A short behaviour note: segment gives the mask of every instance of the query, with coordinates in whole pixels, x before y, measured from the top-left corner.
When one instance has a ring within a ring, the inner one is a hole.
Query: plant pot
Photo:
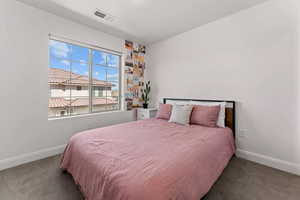
[[[143,107],[145,109],[149,108],[148,107],[148,104],[145,104],[144,102]]]

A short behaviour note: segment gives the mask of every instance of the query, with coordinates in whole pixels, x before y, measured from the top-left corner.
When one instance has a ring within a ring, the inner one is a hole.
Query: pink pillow
[[[160,104],[159,106],[159,110],[156,116],[156,118],[169,120],[170,118],[170,117],[172,110],[172,105],[168,104]]]
[[[196,124],[209,127],[217,127],[217,123],[220,110],[220,105],[216,106],[206,106],[198,105],[193,107],[193,110],[191,115],[191,119],[190,123],[192,124]]]

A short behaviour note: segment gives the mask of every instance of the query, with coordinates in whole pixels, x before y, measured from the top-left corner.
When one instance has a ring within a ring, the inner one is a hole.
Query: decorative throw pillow
[[[171,116],[169,122],[172,122],[184,125],[189,125],[190,121],[190,118],[193,107],[192,105],[173,105]]]
[[[218,118],[217,125],[218,127],[222,127],[225,128],[226,109],[226,102],[204,102],[192,101],[191,104],[195,105],[212,106],[216,106],[220,105],[220,110]]]
[[[196,105],[198,106],[194,106],[192,111],[191,118],[191,124],[196,124],[209,127],[217,127],[217,125],[220,109],[221,106],[220,105],[216,106],[210,106]]]
[[[170,118],[170,117],[172,110],[172,105],[168,104],[160,104],[159,107],[158,114],[157,112],[156,118],[160,119],[164,119],[169,120]]]

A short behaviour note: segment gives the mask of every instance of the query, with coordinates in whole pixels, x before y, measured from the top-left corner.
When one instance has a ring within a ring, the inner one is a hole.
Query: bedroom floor
[[[270,168],[241,159],[234,157],[226,169],[221,177],[214,186],[205,199],[206,200],[293,200],[300,199],[300,177]],[[34,162],[3,171],[0,171],[0,200],[75,200],[83,199],[80,193],[77,189],[70,175],[61,173],[61,171],[58,167],[59,161],[59,155],[46,159]]]

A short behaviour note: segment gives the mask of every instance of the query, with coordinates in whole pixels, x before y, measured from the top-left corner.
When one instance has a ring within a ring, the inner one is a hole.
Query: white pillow
[[[190,121],[190,117],[193,107],[193,105],[173,105],[172,110],[171,116],[169,122],[172,122],[184,125],[189,125]]]
[[[195,101],[191,101],[190,104],[195,105],[212,106],[220,105],[220,110],[217,123],[217,126],[224,128],[225,128],[225,122],[226,114],[225,116],[226,108],[226,102],[207,102]]]

